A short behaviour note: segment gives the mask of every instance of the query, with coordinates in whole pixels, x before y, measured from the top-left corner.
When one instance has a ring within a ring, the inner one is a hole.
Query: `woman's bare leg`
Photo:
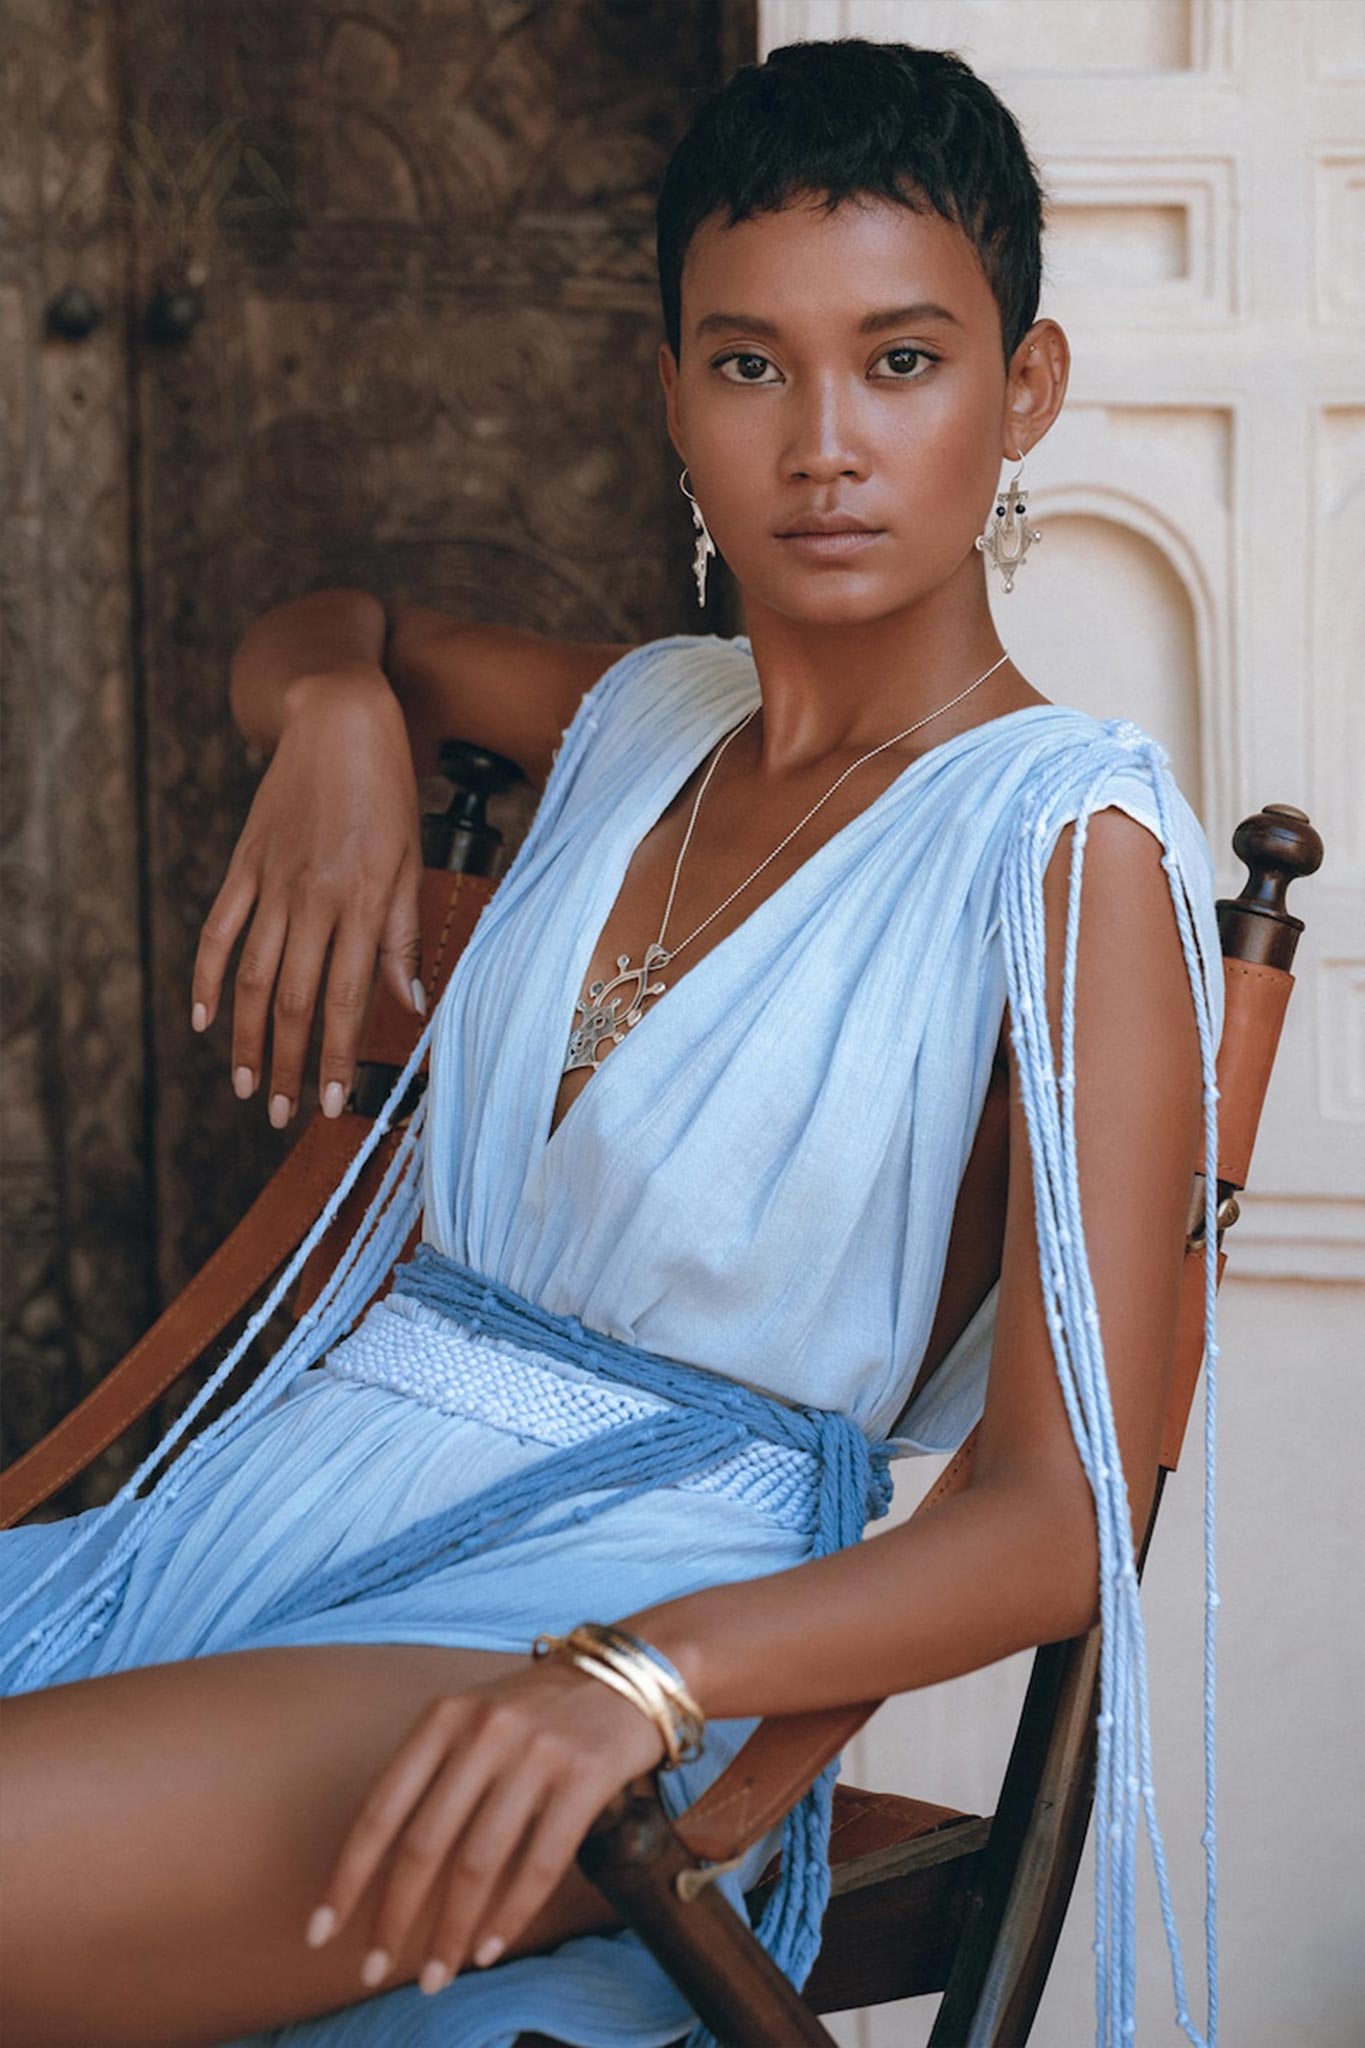
[[[26,2048],[190,2048],[318,2014],[376,1995],[361,1983],[384,1866],[345,1929],[320,1951],[304,1944],[306,1922],[366,1792],[434,1695],[488,1681],[521,1658],[428,1645],[374,1644],[263,1648],[155,1665],[49,1688],[0,1702],[0,2036]],[[550,1946],[572,1934],[622,1923],[575,1866],[510,1955]],[[439,1901],[423,1911],[381,1992],[420,1973]]]

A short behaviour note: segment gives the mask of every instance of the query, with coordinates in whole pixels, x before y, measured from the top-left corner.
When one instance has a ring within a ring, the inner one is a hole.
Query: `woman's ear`
[[[677,361],[670,343],[664,342],[660,347],[658,361],[660,378],[666,398],[667,423],[669,435],[676,452],[685,467],[687,460],[681,437],[679,414],[679,371]]]
[[[1066,335],[1056,320],[1044,319],[1034,323],[1017,346],[1008,370],[1002,440],[1002,460],[1015,460],[1025,455],[1043,438],[1062,408],[1069,379],[1070,351]]]

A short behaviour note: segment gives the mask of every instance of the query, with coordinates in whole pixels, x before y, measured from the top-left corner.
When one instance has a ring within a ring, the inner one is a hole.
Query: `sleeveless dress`
[[[1038,1051],[1041,872],[1063,824],[1116,804],[1161,842],[1201,1031],[1209,1163],[1223,987],[1208,844],[1156,741],[1131,723],[1038,704],[987,721],[925,752],[649,1007],[549,1134],[576,996],[636,846],[716,743],[761,697],[749,640],[682,634],[634,648],[596,681],[566,729],[529,832],[478,924],[371,1139],[429,1048],[430,1076],[371,1254],[220,1420],[140,1498],[136,1489],[242,1353],[242,1345],[114,1500],[64,1521],[0,1533],[0,1695],[133,1666],[277,1643],[409,1641],[527,1653],[533,1636],[795,1564],[812,1555],[792,1470],[770,1444],[625,1498],[581,1523],[541,1510],[496,1554],[439,1559],[402,1585],[310,1605],[310,1582],[651,1404],[573,1363],[464,1328],[424,1302],[391,1294],[351,1327],[421,1207],[424,1246],[620,1343],[717,1373],[775,1402],[837,1411],[893,1456],[953,1450],[982,1415],[998,1290],[993,1288],[927,1387],[910,1399],[935,1312],[958,1187],[977,1128],[1008,996],[1021,1056]],[[1133,1804],[1120,1790],[1146,1735],[1140,1623],[1127,1526],[1079,1226],[1066,1090],[1042,1085],[1052,1059],[1024,1061],[1044,1269],[1055,1285],[1054,1351],[1100,1512],[1104,1619],[1127,1676],[1107,1683],[1096,1818],[1119,1787],[1117,1925],[1096,1986],[1102,2021],[1129,2009]],[[662,2048],[687,2033],[696,2015],[630,1929],[461,1975],[433,1998],[405,1984],[320,2018],[241,2038],[241,2048],[507,2048],[528,2029],[583,2048]],[[712,1721],[702,1757],[659,1779],[671,1813],[692,1804],[758,1724]],[[719,1884],[737,1911],[784,1836],[772,1829]],[[263,1321],[350,1183],[346,1180],[256,1321]],[[1212,1281],[1206,1300],[1206,1364],[1215,1359]]]

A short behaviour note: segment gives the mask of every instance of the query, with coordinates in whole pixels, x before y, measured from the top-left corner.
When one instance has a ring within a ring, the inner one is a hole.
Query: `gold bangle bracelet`
[[[637,1637],[606,1624],[582,1623],[562,1638],[550,1638],[604,1659],[637,1680],[656,1698],[661,1697],[674,1717],[686,1761],[700,1754],[706,1725],[704,1714],[670,1664]]]
[[[672,1768],[701,1754],[706,1717],[669,1666],[665,1670],[639,1638],[604,1624],[584,1623],[560,1637],[544,1631],[533,1640],[533,1657],[553,1654],[598,1678],[628,1699],[654,1723],[664,1740],[667,1761],[660,1768]]]
[[[628,1700],[651,1721],[663,1740],[666,1757],[660,1768],[673,1768],[680,1759],[679,1746],[670,1716],[656,1708],[631,1681],[604,1662],[581,1651],[565,1648],[550,1653],[591,1675]]]
[[[689,1691],[676,1667],[653,1645],[614,1624],[591,1624],[592,1629],[614,1647],[644,1658],[650,1669],[656,1673],[684,1713],[695,1721],[701,1729],[705,1727],[705,1714]]]
[[[603,1646],[595,1653],[625,1672],[657,1702],[660,1710],[668,1715],[677,1732],[680,1746],[698,1754],[705,1723],[698,1710],[669,1683],[650,1658],[634,1650]]]

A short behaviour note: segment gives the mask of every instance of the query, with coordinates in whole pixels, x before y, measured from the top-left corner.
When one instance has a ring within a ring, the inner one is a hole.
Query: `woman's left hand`
[[[381,1983],[433,1890],[442,1896],[420,1988],[439,1991],[470,1958],[490,1964],[523,1932],[555,1891],[598,1813],[619,1789],[663,1762],[663,1736],[640,1710],[595,1677],[548,1657],[479,1688],[435,1698],[370,1790],[339,1854],[306,1938],[318,1946],[346,1923],[382,1860],[397,1845],[377,1911],[364,1982]]]

